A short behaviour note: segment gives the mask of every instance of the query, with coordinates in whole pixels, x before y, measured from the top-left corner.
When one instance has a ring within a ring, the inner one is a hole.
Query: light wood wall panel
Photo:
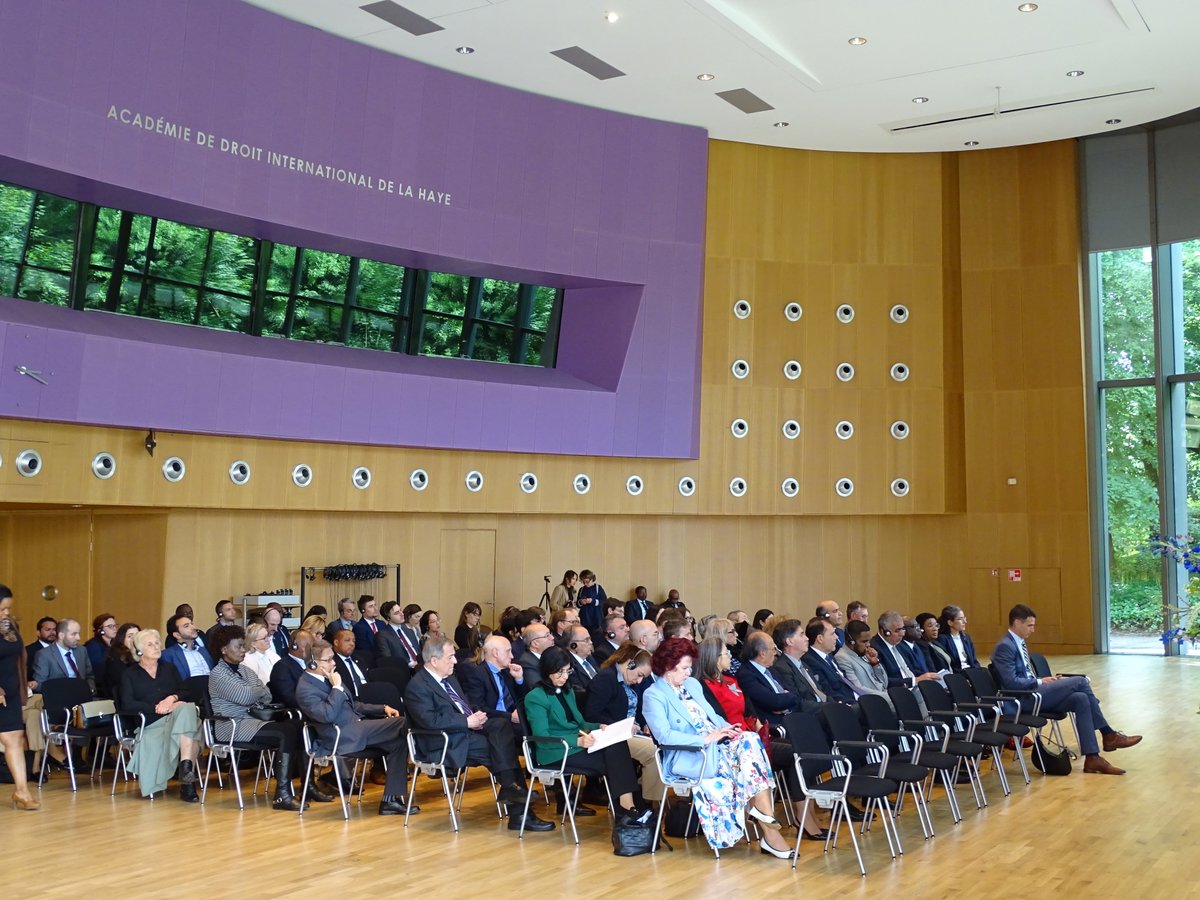
[[[107,513],[99,510],[93,515],[92,582],[93,615],[110,610],[122,621],[133,621],[144,627],[164,628],[166,619],[162,607],[170,598],[162,596],[166,556],[167,513]],[[173,612],[175,604],[171,604],[168,612]]]

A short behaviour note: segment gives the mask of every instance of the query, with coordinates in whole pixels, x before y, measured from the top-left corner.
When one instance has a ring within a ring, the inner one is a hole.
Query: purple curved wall
[[[93,313],[74,313],[14,300],[0,300],[0,416],[252,436],[526,452],[692,458],[698,454],[699,373],[707,137],[698,129],[602,111],[488,84],[360,46],[232,0],[6,0],[0,17],[0,179],[85,200],[276,240],[430,268],[525,279],[566,288],[557,370],[539,370],[454,360],[431,360],[198,330]],[[54,373],[47,389],[14,372],[16,364]],[[298,172],[296,159],[327,166],[332,172]],[[221,151],[222,138],[242,145],[241,154]],[[154,118],[155,129],[133,124],[132,115]],[[421,188],[450,202],[420,200]],[[211,148],[198,140],[197,131],[214,136]]]

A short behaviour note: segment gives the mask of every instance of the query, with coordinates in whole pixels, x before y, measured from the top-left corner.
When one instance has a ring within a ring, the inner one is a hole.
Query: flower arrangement
[[[1168,558],[1184,567],[1188,574],[1183,594],[1175,603],[1164,604],[1164,629],[1160,639],[1166,649],[1173,642],[1181,645],[1190,640],[1194,645],[1200,637],[1200,579],[1192,579],[1192,574],[1200,574],[1200,537],[1189,534],[1170,536],[1152,532],[1147,547],[1151,555]]]

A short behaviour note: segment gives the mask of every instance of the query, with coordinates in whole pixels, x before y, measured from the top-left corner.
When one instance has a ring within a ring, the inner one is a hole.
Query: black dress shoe
[[[581,803],[577,803],[573,811],[574,817],[588,817],[597,815],[596,810]],[[564,814],[566,805],[561,803],[556,806],[556,811],[558,815]]]
[[[527,789],[515,783],[502,786],[497,797],[501,803],[516,803],[523,804],[526,798],[527,793]]]
[[[525,831],[536,832],[548,832],[554,830],[556,826],[553,822],[542,820],[531,811],[525,816]],[[509,816],[508,830],[521,831],[521,819],[518,812]]]
[[[807,840],[824,842],[829,837],[829,832],[825,830],[814,834],[804,831],[802,833],[802,839]]]
[[[864,821],[866,815],[864,811],[852,805],[848,804],[848,815],[850,820],[856,822]]]
[[[393,815],[418,814],[420,810],[419,806],[414,803],[411,807],[407,807],[403,801],[397,800],[381,800],[377,814],[382,815]]]
[[[311,782],[308,786],[306,800],[318,803],[328,803],[335,801],[335,795],[328,794],[321,790],[317,782]]]
[[[274,799],[271,806],[275,810],[293,812],[298,812],[310,805],[306,802],[303,808],[299,802],[299,799],[293,795],[287,796],[279,796]]]

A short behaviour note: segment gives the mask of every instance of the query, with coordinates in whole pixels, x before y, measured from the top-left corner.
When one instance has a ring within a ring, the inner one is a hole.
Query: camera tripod
[[[544,579],[544,590],[538,603],[539,606],[544,608],[548,611],[550,611],[550,588],[551,576],[545,574]]]

